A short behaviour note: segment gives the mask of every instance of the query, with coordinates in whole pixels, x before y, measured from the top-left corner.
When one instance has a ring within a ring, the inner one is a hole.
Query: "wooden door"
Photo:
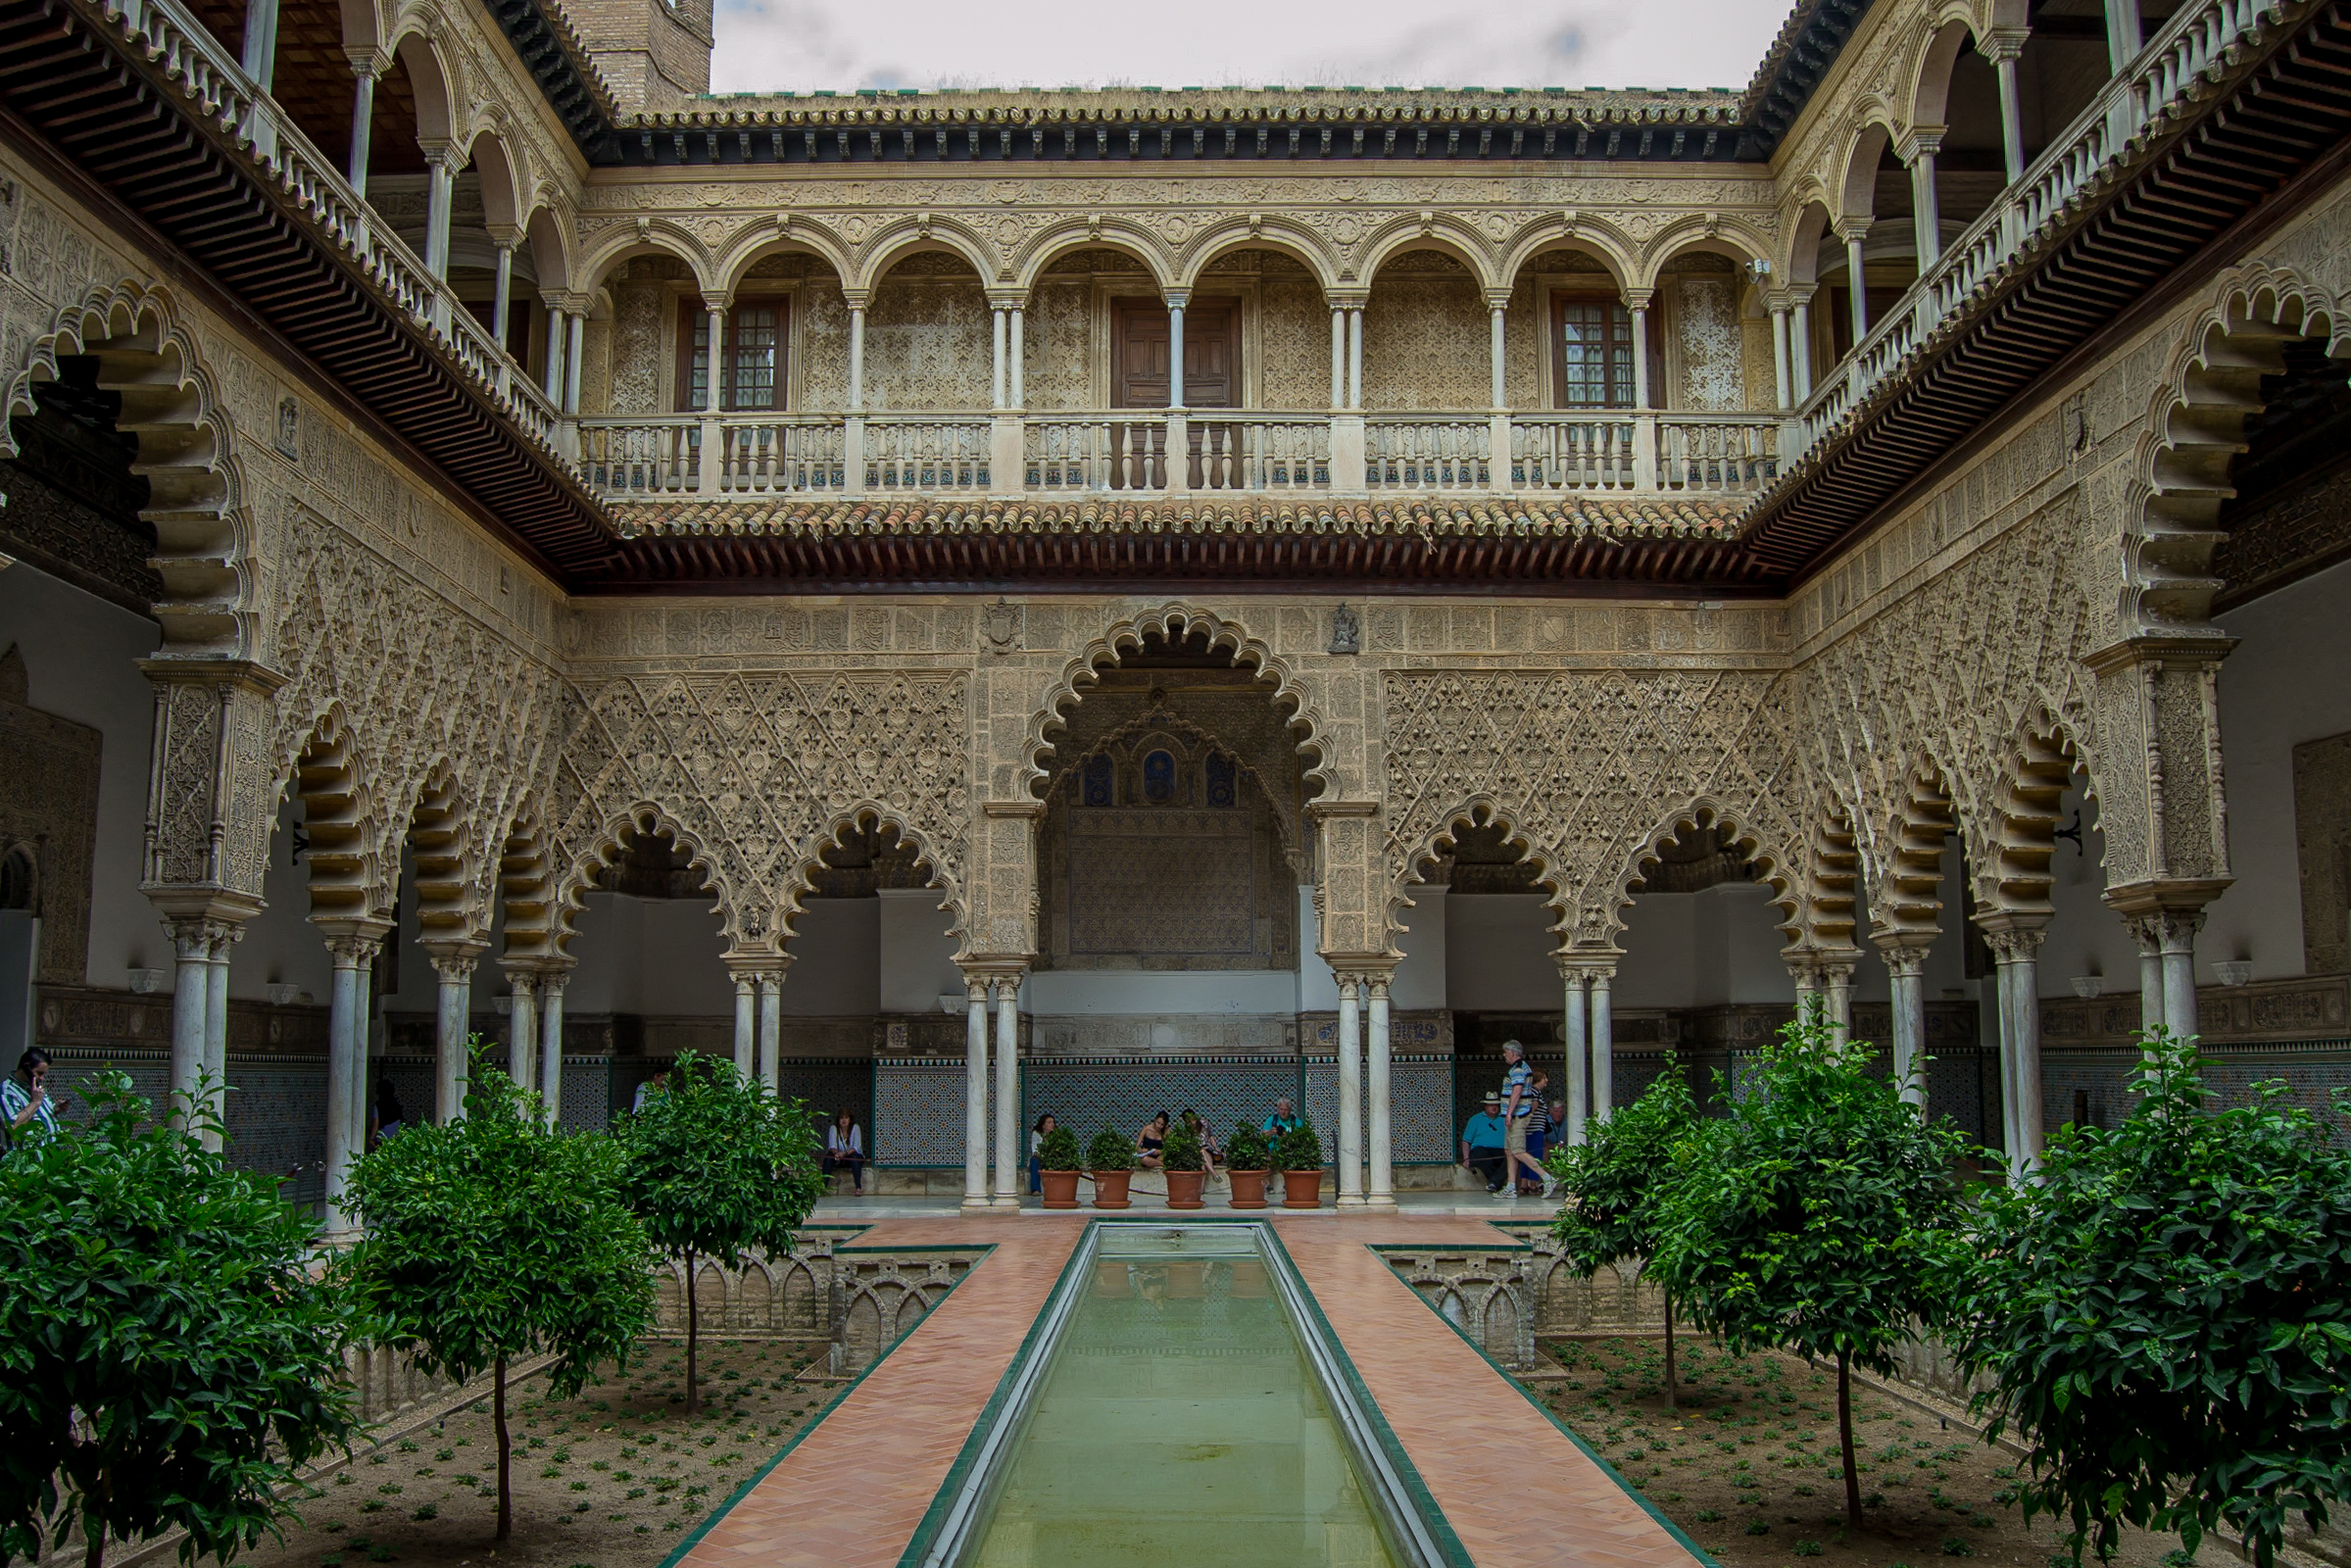
[[[1186,313],[1185,380],[1187,407],[1199,409],[1236,408],[1241,402],[1239,301],[1229,299],[1197,300]]]
[[[1111,325],[1112,344],[1111,407],[1123,409],[1165,409],[1168,405],[1169,358],[1169,316],[1165,307],[1153,299],[1113,300]],[[1239,406],[1241,390],[1239,301],[1227,298],[1196,301],[1186,313],[1185,406],[1195,408],[1230,408]]]

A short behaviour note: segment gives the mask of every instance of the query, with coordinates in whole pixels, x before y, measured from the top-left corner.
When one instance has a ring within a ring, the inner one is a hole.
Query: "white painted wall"
[[[19,562],[0,570],[0,651],[15,643],[24,660],[30,706],[101,731],[99,802],[92,861],[92,892],[85,977],[88,984],[122,989],[129,968],[171,969],[173,957],[168,936],[139,888],[154,708],[152,689],[133,662],[153,654],[161,638],[154,623]]]
[[[1299,934],[1300,967],[1295,976],[1294,1001],[1281,1010],[1336,1012],[1340,999],[1334,972],[1317,951],[1320,945],[1319,921],[1314,902],[1314,887],[1308,884],[1298,887],[1298,930]]]
[[[734,992],[731,978],[720,960],[725,945],[717,913],[700,899],[655,900],[595,891],[587,895],[569,950],[577,964],[563,996],[566,1015],[620,1013],[664,1016],[732,1016]],[[786,1011],[790,1009],[790,980],[786,985]]]
[[[861,1009],[845,1008],[841,1011],[879,1011],[889,1013],[927,1013],[940,1009],[939,997],[964,995],[964,981],[953,958],[957,945],[950,930],[952,917],[940,906],[942,895],[935,889],[881,890],[874,902],[877,935],[878,1002]],[[807,930],[808,917],[829,906],[868,901],[810,901],[803,917],[803,931]],[[809,959],[798,958],[794,973]]]
[[[1553,956],[1558,943],[1549,928],[1553,917],[1542,894],[1466,896],[1446,900],[1446,995],[1453,1009],[1471,1011],[1549,1010],[1560,1005],[1561,982]]]
[[[320,931],[308,919],[310,905],[307,862],[294,862],[294,829],[303,817],[299,800],[280,802],[271,835],[264,890],[265,907],[246,924],[244,937],[231,949],[230,996],[243,1000],[264,1000],[270,984],[298,985],[311,1004],[327,1005],[331,996],[332,962]],[[154,966],[171,969],[168,939],[160,947],[165,956]]]
[[[2241,643],[2221,666],[2220,699],[2231,865],[2238,881],[2212,906],[2197,945],[2199,982],[2213,984],[2212,963],[2243,958],[2254,962],[2256,978],[2293,977],[2304,973],[2299,876],[2292,786],[2292,747],[2351,729],[2351,615],[2343,609],[2351,587],[2351,564],[2344,563],[2219,618],[2221,625]]]
[[[1195,1014],[1200,1015],[1285,1014],[1295,1009],[1299,989],[1298,972],[1282,970],[1166,972],[1124,970],[1059,970],[1035,972],[1021,988],[1021,1010],[1040,1015]]]
[[[1402,912],[1403,933],[1396,939],[1403,957],[1391,984],[1391,1004],[1397,1009],[1434,1009],[1447,1006],[1447,977],[1449,958],[1448,920],[1449,895],[1446,889],[1427,887],[1414,890],[1414,906]]]

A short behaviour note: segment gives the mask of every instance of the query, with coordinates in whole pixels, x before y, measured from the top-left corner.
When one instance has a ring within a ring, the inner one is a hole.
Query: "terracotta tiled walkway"
[[[1692,1554],[1454,1332],[1373,1251],[1369,1244],[1492,1246],[1500,1234],[1474,1219],[1399,1219],[1377,1223],[1277,1223],[1278,1233],[1369,1391],[1453,1530],[1480,1568],[1692,1568]]]
[[[1391,1426],[1478,1568],[1691,1568],[1691,1554],[1426,1306],[1369,1248],[1374,1244],[1493,1246],[1500,1233],[1473,1219],[1278,1216],[1279,1234]],[[795,1448],[685,1552],[678,1568],[890,1568],[897,1563],[1082,1233],[1083,1215],[884,1221],[857,1239],[860,1249],[991,1243],[996,1250]],[[1510,1505],[1493,1507],[1502,1456],[1512,1477],[1540,1477],[1543,1506],[1527,1508],[1521,1481],[1501,1489]]]

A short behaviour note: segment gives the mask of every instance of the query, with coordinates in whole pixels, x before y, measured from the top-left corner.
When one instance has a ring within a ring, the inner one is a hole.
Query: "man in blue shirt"
[[[1485,1180],[1490,1194],[1500,1190],[1503,1174],[1506,1126],[1499,1113],[1500,1096],[1491,1092],[1485,1095],[1480,1112],[1469,1119],[1461,1136],[1462,1165]]]

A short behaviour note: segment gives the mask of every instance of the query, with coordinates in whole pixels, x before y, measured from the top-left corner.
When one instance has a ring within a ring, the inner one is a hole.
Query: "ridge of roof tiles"
[[[1047,124],[1064,122],[1289,123],[1453,121],[1470,123],[1664,123],[1732,125],[1738,122],[1745,94],[1734,89],[1697,88],[1318,88],[977,89],[739,94],[700,98],[692,108],[641,112],[626,119],[624,128],[720,128],[778,125],[981,124]]]
[[[1524,500],[1516,497],[1354,501],[1083,500],[880,498],[761,502],[736,500],[609,501],[607,508],[624,539],[662,535],[854,535],[949,536],[972,533],[1138,533],[1208,536],[1225,533],[1377,536],[1412,533],[1470,535],[1508,531],[1579,536],[1733,540],[1746,504],[1650,496]]]

